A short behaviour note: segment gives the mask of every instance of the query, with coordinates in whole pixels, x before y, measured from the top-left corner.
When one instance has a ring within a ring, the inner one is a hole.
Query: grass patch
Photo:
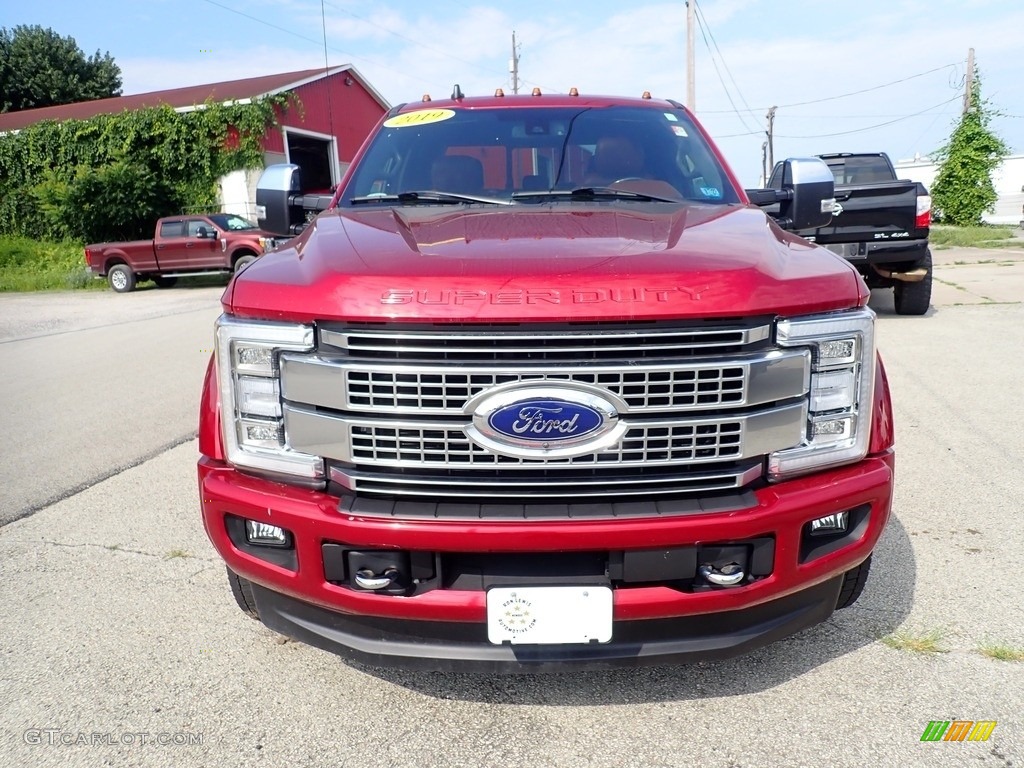
[[[1014,240],[1012,227],[991,226],[961,227],[934,225],[930,228],[929,243],[936,246],[955,247],[1014,247],[1019,243],[1024,247],[1024,240]]]
[[[901,630],[882,639],[883,644],[895,650],[900,650],[923,654],[944,653],[948,651],[941,647],[942,632],[934,630],[918,634]]]
[[[1015,661],[1019,662],[1024,661],[1024,648],[1017,648],[1003,644],[986,642],[977,649],[979,653],[991,659],[1002,661]]]
[[[0,236],[0,292],[55,290],[94,288],[105,288],[105,281],[94,279],[85,266],[83,244],[75,242],[50,242],[12,236]]]
[[[171,549],[167,554],[165,558],[166,559],[188,558],[192,556],[186,550],[178,549]]]

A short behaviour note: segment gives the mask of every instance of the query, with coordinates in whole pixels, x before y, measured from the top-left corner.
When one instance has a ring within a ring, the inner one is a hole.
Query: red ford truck
[[[892,410],[864,282],[848,261],[785,230],[822,227],[832,214],[833,176],[819,159],[789,160],[782,188],[744,191],[695,117],[676,101],[563,95],[464,97],[457,88],[450,100],[396,106],[371,133],[333,197],[304,196],[297,166],[267,168],[257,195],[269,230],[296,237],[234,278],[226,290],[201,403],[198,475],[203,520],[240,608],[274,630],[363,663],[491,672],[685,662],[740,654],[823,621],[858,598],[890,510],[894,471]]]
[[[151,280],[159,287],[172,287],[179,277],[228,273],[241,270],[277,242],[277,238],[246,219],[232,214],[208,214],[167,217],[157,220],[154,240],[92,244],[85,247],[85,260],[88,268],[98,276],[105,276],[114,291],[123,293],[133,291],[138,281]]]

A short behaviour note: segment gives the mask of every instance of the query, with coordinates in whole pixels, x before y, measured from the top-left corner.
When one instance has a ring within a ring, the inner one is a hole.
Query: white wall
[[[1003,162],[994,172],[992,177],[993,185],[998,196],[994,211],[984,213],[982,217],[986,223],[1024,227],[1024,154],[1006,157]],[[901,160],[894,163],[898,177],[920,182],[930,189],[934,182],[938,169],[935,164],[924,158],[917,158],[910,160]]]
[[[232,213],[251,220],[255,222],[255,189],[263,169],[248,169],[228,173],[219,180],[219,195],[220,211],[227,213]]]

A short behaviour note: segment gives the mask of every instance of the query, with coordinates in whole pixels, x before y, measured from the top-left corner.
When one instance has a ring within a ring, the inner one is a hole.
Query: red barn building
[[[15,131],[45,120],[85,119],[101,114],[114,114],[129,110],[166,105],[182,112],[198,108],[208,100],[224,102],[242,102],[263,96],[291,92],[298,97],[302,108],[290,108],[281,115],[279,125],[269,129],[264,137],[264,164],[291,162],[301,166],[304,186],[310,189],[327,189],[338,182],[363,140],[390,105],[350,64],[326,69],[311,69],[15,112],[0,114],[0,133]],[[251,216],[255,182],[260,169],[230,174],[221,180],[221,200],[225,210]]]

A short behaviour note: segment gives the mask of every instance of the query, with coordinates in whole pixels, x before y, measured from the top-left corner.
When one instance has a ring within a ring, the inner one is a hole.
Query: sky
[[[392,104],[421,99],[423,92],[444,98],[458,82],[466,95],[490,94],[499,86],[511,91],[512,32],[518,41],[520,88],[563,93],[576,86],[582,94],[652,95],[686,102],[686,4],[684,0],[522,0],[502,4],[462,0],[374,0],[142,0],[49,0],[38,3],[5,3],[0,12],[0,25],[37,24],[73,38],[86,53],[109,52],[122,70],[124,94],[129,94],[316,67],[352,64]],[[945,144],[962,110],[968,50],[973,47],[984,96],[998,113],[990,125],[1015,154],[1024,154],[1024,3],[1019,0],[837,0],[827,3],[798,0],[696,0],[695,63],[696,112],[746,187],[759,183],[768,107],[775,106],[774,159],[830,152],[885,151],[896,161],[929,155]]]

